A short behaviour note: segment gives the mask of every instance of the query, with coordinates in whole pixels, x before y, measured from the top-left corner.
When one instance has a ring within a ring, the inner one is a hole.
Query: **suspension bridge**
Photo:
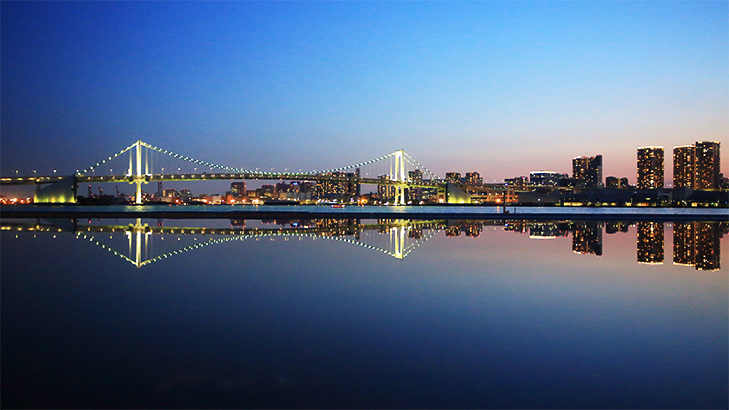
[[[1,177],[1,185],[37,184],[35,203],[76,203],[78,184],[107,183],[126,183],[135,185],[135,204],[143,204],[142,186],[151,182],[180,181],[250,180],[310,181],[318,183],[330,182],[344,184],[390,186],[393,191],[394,205],[404,205],[406,201],[405,189],[418,188],[441,188],[447,197],[449,191],[459,195],[459,190],[426,168],[402,149],[367,161],[331,169],[293,172],[272,172],[225,166],[197,159],[160,148],[139,140],[128,147],[71,176],[49,176]],[[419,171],[416,178],[411,176],[415,170]],[[169,161],[178,161],[171,166]],[[101,173],[108,168],[110,173]],[[181,165],[186,164],[185,171]]]

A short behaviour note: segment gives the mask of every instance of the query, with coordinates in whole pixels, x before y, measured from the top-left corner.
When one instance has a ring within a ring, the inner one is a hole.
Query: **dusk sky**
[[[489,183],[543,169],[571,173],[572,157],[604,155],[604,175],[625,176],[636,183],[636,148],[659,144],[666,149],[666,183],[671,182],[671,147],[711,139],[723,143],[722,170],[726,176],[729,135],[729,1],[548,2],[1,2],[1,175],[32,172],[72,174],[140,140],[209,162],[238,167],[323,169],[365,161],[401,148],[435,173],[478,171]]]

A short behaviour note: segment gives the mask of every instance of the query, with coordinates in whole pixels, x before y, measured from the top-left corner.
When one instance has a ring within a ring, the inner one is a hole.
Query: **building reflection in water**
[[[573,234],[572,241],[572,249],[574,253],[589,254],[593,254],[601,257],[603,253],[602,232],[602,223],[590,222],[580,222],[573,224],[572,230]]]
[[[478,238],[486,227],[500,228],[507,232],[526,234],[532,239],[554,239],[572,235],[572,251],[580,254],[603,255],[603,227],[607,234],[627,233],[633,223],[628,221],[550,221],[516,220],[400,220],[381,219],[367,223],[358,219],[277,219],[251,220],[252,226],[248,227],[245,219],[230,219],[230,227],[182,227],[166,226],[164,220],[158,220],[156,226],[150,226],[138,218],[134,224],[107,224],[101,221],[84,223],[78,220],[53,220],[46,224],[39,222],[2,222],[2,230],[50,232],[72,231],[140,267],[162,259],[205,246],[226,241],[282,237],[286,238],[303,237],[339,240],[382,252],[400,260],[442,230],[447,237],[458,237],[463,234],[467,237]],[[729,222],[685,221],[673,223],[673,265],[693,266],[696,270],[709,271],[720,270],[720,238],[729,231]],[[664,222],[636,222],[637,234],[637,262],[645,264],[664,264]],[[192,236],[193,243],[185,247],[162,250],[162,244],[156,245],[157,255],[147,251],[148,244],[156,234],[166,244],[165,235],[174,235],[178,238],[172,243],[179,243],[180,236]],[[100,233],[124,233],[122,245],[101,241]]]
[[[722,235],[722,229],[721,224],[714,222],[691,221],[693,222],[682,222],[674,224],[673,263],[679,265],[694,266],[696,270],[701,270],[712,271],[720,269],[720,239]]]
[[[663,222],[637,222],[637,262],[647,264],[663,264],[664,260],[664,226]]]
[[[629,223],[625,222],[609,222],[605,224],[605,231],[607,234],[624,233],[628,233]]]

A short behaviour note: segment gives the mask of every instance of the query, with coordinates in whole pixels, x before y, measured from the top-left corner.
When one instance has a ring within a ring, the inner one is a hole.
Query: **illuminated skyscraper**
[[[682,187],[693,188],[694,186],[694,172],[695,150],[695,146],[691,145],[679,146],[673,148],[673,187],[678,188]]]
[[[637,155],[637,185],[639,189],[655,189],[664,187],[664,154],[663,147],[644,147],[638,148]]]
[[[412,201],[421,201],[423,197],[423,187],[412,187],[407,189],[406,196]],[[418,169],[416,169],[408,172],[408,177],[411,182],[416,183],[423,183],[423,173]]]
[[[339,171],[322,174],[320,175],[329,177],[329,179],[318,182],[315,189],[317,197],[331,196],[338,196],[343,199],[346,197],[352,198],[360,195],[360,184],[354,182],[351,180],[360,178],[360,168],[356,168],[355,173],[346,173]]]
[[[395,197],[395,187],[392,185],[382,184],[378,184],[377,189],[377,193],[381,200],[388,201]],[[389,181],[390,179],[389,175],[381,175],[377,178],[384,181]]]
[[[703,142],[696,142],[695,147],[694,178],[694,189],[719,189],[721,181],[719,177],[720,171],[720,143],[715,141],[705,141]]]
[[[664,260],[664,226],[662,222],[637,222],[637,262],[648,264],[662,264]]]
[[[483,179],[478,172],[470,172],[465,174],[465,180],[466,184],[471,185],[478,186],[483,184]]]
[[[602,177],[603,164],[602,155],[597,155],[593,157],[586,157],[586,156],[574,158],[572,162],[573,168],[573,178],[585,181],[587,186],[603,186]]]
[[[449,172],[447,173],[446,174],[446,180],[453,183],[461,183],[461,174],[457,172]]]

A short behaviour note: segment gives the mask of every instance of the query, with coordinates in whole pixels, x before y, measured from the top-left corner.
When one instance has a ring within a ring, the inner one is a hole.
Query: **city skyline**
[[[727,179],[720,171],[720,141],[696,141],[693,145],[673,146],[672,164],[668,164],[664,159],[664,146],[637,147],[637,173],[634,184],[630,183],[631,178],[611,175],[603,176],[603,158],[601,154],[572,158],[572,174],[549,171],[530,171],[528,177],[524,175],[493,182],[485,181],[478,171],[468,172],[462,178],[460,172],[453,171],[445,173],[445,178],[437,177],[438,180],[472,186],[503,185],[522,190],[530,186],[571,186],[580,180],[587,188],[659,189],[684,187],[701,190],[718,190]],[[9,185],[4,188],[2,193],[4,197],[19,198],[32,196],[31,189],[28,185]],[[230,183],[230,191],[227,193],[228,182],[212,180],[204,183],[209,187],[214,186],[213,192],[223,189],[224,196],[231,192],[237,194],[234,185],[241,184],[246,187],[246,180],[238,181],[231,176]],[[334,193],[337,189],[331,188],[342,184],[324,181],[320,184],[312,182],[317,191]],[[190,192],[190,183],[198,187],[201,181],[171,181],[172,187]],[[407,173],[411,181],[431,181],[423,178],[423,171],[416,169]],[[251,187],[259,188],[268,186],[265,179],[252,178],[247,180]],[[678,179],[675,186],[665,182],[667,170],[672,169]],[[351,185],[346,191],[357,197],[364,193],[360,191],[360,184]],[[352,169],[355,173],[334,172],[344,177],[359,177],[360,168]],[[376,190],[368,191],[381,195],[393,187],[378,186]],[[117,195],[127,193],[123,183],[121,191],[117,182],[116,189]],[[285,178],[292,181],[314,181],[304,178]],[[154,188],[143,189],[145,195],[154,194]],[[103,188],[99,184],[96,196],[102,194]],[[92,186],[88,185],[88,197],[92,196]],[[161,196],[161,181],[156,192]],[[388,179],[388,175],[377,175],[378,178]],[[209,195],[210,190],[203,190],[202,195]],[[41,176],[35,172],[24,176]],[[201,160],[193,158],[185,158],[193,162]],[[158,172],[148,169],[150,175]],[[186,173],[190,170],[180,171],[176,172]],[[96,171],[88,171],[95,176]],[[211,196],[221,196],[219,192]],[[279,172],[272,168],[271,173]],[[50,177],[58,175],[55,171]],[[171,151],[170,155],[178,155]]]
[[[603,176],[636,178],[635,149],[640,146],[679,146],[696,141],[727,141],[729,113],[729,9],[726,2],[584,3],[243,3],[46,3],[2,2],[2,118],[1,173],[73,173],[139,138],[205,159],[233,166],[313,169],[355,163],[402,147],[435,173],[478,171],[487,183],[543,170],[571,173],[570,158],[599,154],[604,157]],[[672,168],[666,161],[665,182],[670,184]]]

